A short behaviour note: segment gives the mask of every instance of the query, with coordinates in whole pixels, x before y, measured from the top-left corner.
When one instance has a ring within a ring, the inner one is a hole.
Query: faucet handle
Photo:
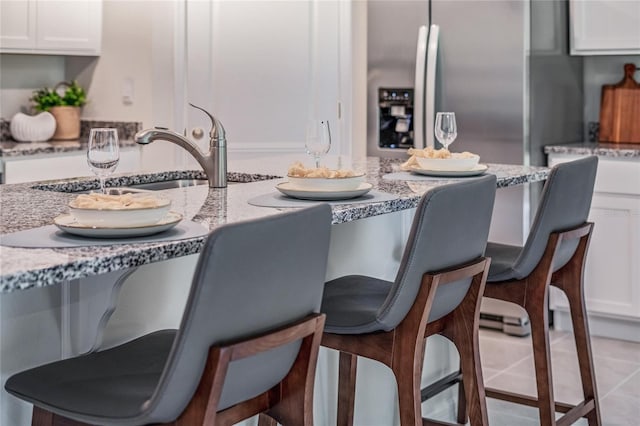
[[[211,122],[211,129],[209,133],[211,143],[220,146],[226,146],[226,133],[222,123],[211,114],[207,111],[201,107],[195,105],[191,103],[189,103],[190,106],[199,110],[203,112],[210,118]]]

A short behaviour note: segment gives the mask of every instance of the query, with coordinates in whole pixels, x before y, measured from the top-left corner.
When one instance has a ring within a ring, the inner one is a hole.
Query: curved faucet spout
[[[222,147],[214,146],[210,144],[209,152],[203,153],[197,145],[185,137],[173,131],[163,128],[156,127],[151,129],[142,130],[136,133],[134,137],[135,142],[141,144],[148,144],[157,140],[164,140],[175,144],[183,148],[195,158],[203,169],[206,175],[211,188],[223,188],[227,186],[226,171],[226,145]]]

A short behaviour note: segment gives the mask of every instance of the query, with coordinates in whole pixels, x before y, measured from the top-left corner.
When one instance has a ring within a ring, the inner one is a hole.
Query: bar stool
[[[8,392],[34,405],[33,425],[80,425],[84,424],[117,425],[168,424],[185,426],[204,425],[230,425],[260,413],[260,424],[272,424],[274,419],[287,426],[313,425],[312,409],[315,369],[324,318],[319,312],[326,268],[332,210],[327,204],[256,220],[221,226],[210,234],[199,259],[179,330],[157,331],[113,348],[47,364],[13,375],[4,385]]]
[[[487,253],[493,260],[485,290],[484,296],[518,304],[526,310],[530,318],[536,376],[537,398],[519,395],[499,390],[487,389],[487,396],[539,408],[540,424],[550,426],[571,424],[585,416],[590,426],[601,424],[584,297],[583,272],[593,224],[586,222],[590,209],[598,161],[596,156],[591,157],[557,165],[553,168],[545,185],[538,211],[524,247],[517,247],[493,243],[488,244]],[[581,376],[584,400],[576,406],[556,402],[554,398],[549,338],[548,297],[550,284],[566,293],[569,303]],[[559,419],[555,419],[555,410],[566,414]]]
[[[487,414],[478,347],[479,304],[490,261],[483,256],[486,244],[496,189],[496,176],[490,175],[477,179],[439,187],[426,193],[418,205],[400,267],[394,283],[367,276],[354,275],[341,277],[326,283],[321,310],[327,317],[321,345],[339,351],[338,425],[353,425],[357,355],[380,361],[392,370],[397,380],[400,417],[402,426],[422,425],[420,390],[420,381],[427,337],[434,334],[444,335],[454,343],[460,354],[463,372],[470,380],[465,381],[465,392],[473,425],[487,425]]]
[[[583,272],[593,224],[586,222],[589,213],[597,168],[598,158],[593,156],[553,166],[544,187],[539,207],[524,247],[493,243],[487,245],[486,255],[492,259],[484,296],[518,304],[525,309],[530,319],[536,376],[537,398],[486,388],[486,396],[535,407],[539,410],[540,424],[550,426],[571,424],[582,417],[587,417],[590,426],[601,424],[584,297]],[[549,339],[548,298],[550,284],[567,294],[573,326],[581,377],[584,400],[576,406],[558,402],[554,400]],[[439,381],[422,392],[430,393],[430,388],[444,389],[447,385]],[[467,414],[461,411],[457,420],[463,424]],[[555,411],[565,413],[563,417],[555,420]]]

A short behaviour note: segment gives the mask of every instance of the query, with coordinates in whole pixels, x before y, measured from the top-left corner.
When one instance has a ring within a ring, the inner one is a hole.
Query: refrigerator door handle
[[[434,140],[434,127],[436,87],[437,58],[439,39],[439,25],[430,25],[429,32],[428,43],[426,55],[426,73],[424,81],[426,86],[424,92],[425,93],[424,100],[424,112],[424,126],[423,130],[426,135],[426,147],[435,147]]]
[[[425,134],[424,123],[425,115],[424,111],[425,101],[425,78],[427,54],[428,30],[426,26],[421,26],[418,32],[418,36],[416,52],[416,65],[415,72],[414,95],[413,127],[414,131],[414,148],[421,149],[425,147]]]

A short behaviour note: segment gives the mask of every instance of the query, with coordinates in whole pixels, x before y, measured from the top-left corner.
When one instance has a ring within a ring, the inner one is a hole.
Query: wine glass
[[[435,125],[435,135],[438,141],[442,144],[444,148],[448,150],[449,145],[454,142],[457,136],[457,128],[456,124],[455,113],[451,112],[439,112],[436,114]]]
[[[312,119],[307,123],[305,145],[307,154],[311,155],[314,159],[316,168],[319,168],[319,158],[329,151],[331,144],[331,137],[330,128],[328,120],[324,120]]]
[[[117,129],[109,128],[92,128],[90,132],[87,155],[87,161],[92,171],[97,175],[100,180],[101,193],[105,193],[105,181],[106,177],[113,173],[117,166],[119,161],[119,149]]]

